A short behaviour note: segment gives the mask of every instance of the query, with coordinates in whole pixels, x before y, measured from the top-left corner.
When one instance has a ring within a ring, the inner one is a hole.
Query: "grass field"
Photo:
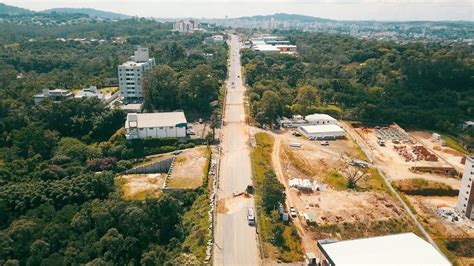
[[[468,151],[462,146],[453,138],[447,135],[442,135],[442,139],[445,141],[447,146],[455,150],[465,154],[468,154]]]
[[[103,94],[113,94],[117,92],[118,92],[119,88],[118,90],[118,87],[103,87],[105,88],[101,88],[99,91]]]

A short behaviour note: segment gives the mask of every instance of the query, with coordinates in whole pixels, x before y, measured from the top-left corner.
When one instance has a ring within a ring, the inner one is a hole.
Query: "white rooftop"
[[[147,63],[148,62],[138,62],[132,61],[128,61],[124,63],[120,66],[128,66],[126,67],[135,66],[141,66]]]
[[[275,46],[262,44],[263,45],[258,45],[254,46],[254,50],[258,51],[267,52],[279,52],[280,50],[276,47]]]
[[[187,121],[185,117],[184,112],[162,112],[158,113],[129,113],[127,116],[127,121],[125,124],[125,128],[129,128],[129,121],[133,121],[134,117],[136,117],[137,125],[138,128],[157,127],[175,126],[179,124],[187,124]]]
[[[311,121],[325,120],[332,121],[336,121],[336,119],[335,119],[329,115],[325,114],[310,114],[312,115],[307,115],[304,120]]]
[[[340,132],[344,132],[344,130],[340,127],[338,125],[332,124],[328,124],[324,125],[319,125],[303,126],[299,127],[301,128],[309,134],[314,133],[323,133]]]
[[[332,264],[337,266],[348,265],[432,265],[447,266],[451,264],[442,254],[431,245],[413,233],[405,233],[401,234],[376,237],[335,242],[326,244],[321,242],[318,243]]]

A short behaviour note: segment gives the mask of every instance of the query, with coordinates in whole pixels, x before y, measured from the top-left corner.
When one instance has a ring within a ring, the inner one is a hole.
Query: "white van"
[[[247,208],[247,220],[249,225],[255,225],[255,217],[254,213],[253,208]]]

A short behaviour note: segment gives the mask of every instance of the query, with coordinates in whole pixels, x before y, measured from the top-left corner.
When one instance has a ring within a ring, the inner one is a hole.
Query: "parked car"
[[[203,123],[203,119],[201,118],[200,117],[198,121],[201,125]]]
[[[294,218],[297,217],[297,213],[295,208],[292,206],[290,208],[290,216]]]
[[[187,129],[187,134],[190,135],[195,135],[195,133],[193,129]]]
[[[329,142],[327,141],[321,141],[320,145],[321,144],[323,146],[329,146]]]
[[[297,131],[293,130],[291,131],[292,135],[293,135],[298,137],[302,135]]]
[[[288,146],[295,148],[299,148],[303,145],[300,143],[293,142],[288,144],[290,145]]]
[[[316,138],[314,137],[309,137],[308,140],[316,140]]]

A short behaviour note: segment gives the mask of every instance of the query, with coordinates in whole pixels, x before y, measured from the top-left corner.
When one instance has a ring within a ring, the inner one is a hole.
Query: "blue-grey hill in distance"
[[[280,13],[269,15],[261,15],[240,17],[231,19],[259,21],[267,21],[273,19],[283,21],[289,21],[305,23],[311,23],[315,22],[320,23],[332,23],[336,22],[349,23],[394,23],[398,24],[407,23],[419,24],[428,22],[433,23],[465,23],[474,24],[472,21],[388,21],[366,20],[335,20],[305,15]],[[108,19],[125,19],[130,18],[133,16],[107,11],[99,10],[91,8],[55,8],[37,12],[30,10],[0,3],[0,15],[20,15],[40,13],[53,13],[51,12],[74,14],[85,14],[91,17],[94,17]],[[156,18],[159,20],[171,21],[173,18]],[[205,20],[210,19],[218,21],[223,19],[202,18]]]
[[[123,19],[130,18],[130,16],[123,14],[106,11],[99,10],[90,8],[58,8],[48,9],[43,11],[37,12],[30,10],[0,3],[0,15],[8,15],[12,16],[19,15],[25,15],[39,13],[53,13],[51,12],[74,14],[85,14],[91,17],[95,17],[107,19]]]

